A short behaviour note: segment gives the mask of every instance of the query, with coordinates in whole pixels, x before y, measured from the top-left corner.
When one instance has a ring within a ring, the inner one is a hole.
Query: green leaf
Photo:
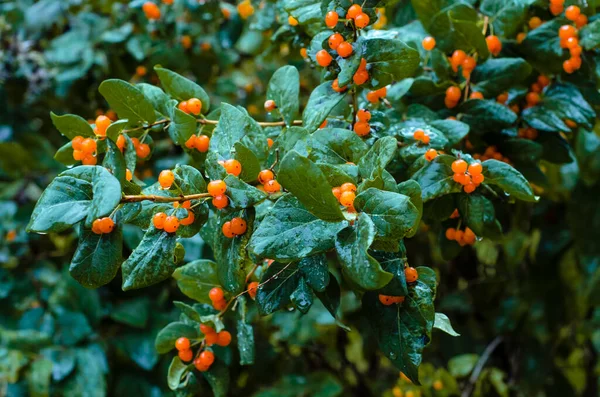
[[[206,92],[200,86],[188,79],[168,69],[158,67],[153,68],[157,73],[163,88],[169,95],[180,101],[185,101],[192,98],[196,98],[200,100],[202,104],[201,113],[207,113],[210,107],[210,99]]]
[[[463,221],[476,235],[481,236],[485,235],[485,229],[495,222],[495,212],[493,203],[484,196],[472,194],[468,194],[466,195],[461,195],[458,200],[458,209]]]
[[[477,11],[469,5],[464,3],[458,3],[445,8],[435,15],[432,19],[428,29],[437,40],[437,47],[446,52],[450,52],[456,49],[460,49],[467,52],[476,51],[481,58],[487,58],[489,53],[485,39],[480,26],[478,26],[479,17]]]
[[[232,158],[232,150],[236,142],[242,142],[252,150],[253,146],[249,140],[259,139],[266,142],[261,128],[256,121],[237,108],[224,102],[221,106],[221,113],[218,124],[214,131],[210,141],[209,150],[217,152],[221,159],[226,160]]]
[[[210,304],[212,303],[208,296],[209,291],[214,287],[220,286],[217,273],[217,264],[209,260],[201,259],[196,260],[176,269],[173,274],[173,278],[177,279],[177,284],[180,291],[188,297],[202,303]]]
[[[224,180],[227,186],[226,194],[230,199],[228,208],[233,209],[240,209],[249,208],[253,206],[266,198],[267,194],[251,185],[244,182],[238,178],[232,175],[227,175]]]
[[[217,263],[217,273],[219,282],[225,290],[233,294],[237,294],[243,291],[245,286],[246,268],[252,266],[252,262],[248,255],[246,248],[251,236],[249,231],[253,230],[254,215],[254,211],[247,211],[242,217],[246,220],[248,233],[247,231],[244,235],[233,238],[229,238],[224,235],[221,228],[223,223],[230,220],[234,217],[233,214],[219,216],[219,226],[215,232],[213,248],[214,256]]]
[[[200,171],[192,166],[186,165],[178,165],[173,171],[176,179],[175,180],[179,186],[184,195],[198,194],[207,192],[207,185]]]
[[[205,378],[211,387],[214,397],[226,397],[229,389],[230,381],[229,368],[219,361],[217,361],[212,365],[208,371],[202,372],[203,377]]]
[[[342,265],[342,273],[357,285],[366,290],[373,290],[381,288],[387,284],[392,279],[393,275],[383,270],[378,261],[368,254],[368,250],[375,238],[376,234],[376,230],[375,225],[368,215],[364,213],[360,213],[355,226],[349,226],[339,232],[336,239],[335,245],[338,257]]]
[[[412,6],[423,26],[428,27],[434,15],[438,13],[446,3],[446,0],[411,0]]]
[[[114,79],[110,79],[102,82],[99,87],[99,91],[109,104],[110,108],[117,112],[119,118],[128,119],[131,124],[147,123],[152,124],[156,119],[155,111],[152,105],[139,89],[132,85],[122,80]]]
[[[436,129],[442,132],[448,140],[448,146],[453,146],[460,142],[462,139],[468,135],[470,129],[468,125],[462,122],[455,120],[451,120],[447,119],[445,120],[435,120],[430,122],[429,124]]]
[[[308,285],[303,277],[301,277],[297,287],[291,295],[290,299],[295,308],[299,310],[302,314],[306,314],[309,310],[313,303],[314,298],[312,289]]]
[[[142,329],[145,328],[148,322],[150,309],[150,300],[145,297],[141,297],[124,301],[115,306],[112,310],[110,314],[111,319],[120,323],[133,327]]]
[[[483,162],[483,174],[485,178],[484,183],[495,185],[499,187],[507,193],[520,200],[534,202],[536,201],[533,191],[530,185],[523,175],[511,166],[501,161],[491,159]]]
[[[471,80],[475,85],[474,90],[482,93],[486,98],[495,97],[527,79],[532,71],[531,66],[524,60],[520,58],[497,58],[495,59],[489,59],[475,68],[471,76]]]
[[[122,270],[123,278],[122,287],[124,291],[150,286],[166,279],[170,277],[178,265],[174,260],[174,256],[176,241],[176,233],[169,233],[150,227],[139,244],[129,257],[122,265]]]
[[[396,252],[392,252],[372,251],[374,258],[380,263],[383,270],[393,275],[392,280],[381,289],[378,293],[393,296],[404,296],[408,295],[408,289],[404,271],[406,263],[407,265],[406,251],[403,243],[400,243],[400,249]]]
[[[461,105],[459,111],[463,114],[462,121],[468,124],[474,130],[500,131],[513,125],[517,119],[517,115],[507,107],[498,103],[494,100],[468,100]]]
[[[197,122],[195,118],[191,115],[184,112],[177,108],[174,108],[172,114],[172,119],[168,129],[169,133],[172,138],[174,142],[180,146],[185,147],[185,144],[190,137],[196,133],[197,129]]]
[[[413,234],[418,225],[420,215],[418,210],[411,202],[409,197],[402,194],[372,188],[370,188],[356,196],[354,203],[356,209],[369,215],[376,229],[376,234],[378,238],[384,239],[399,240],[409,234]]]
[[[175,348],[175,342],[178,338],[183,337],[190,339],[196,339],[199,335],[199,328],[182,322],[172,322],[158,332],[155,341],[155,348],[159,354],[166,354]]]
[[[310,144],[312,149],[309,158],[316,162],[321,162],[333,164],[346,164],[347,162],[358,163],[368,150],[367,144],[355,133],[346,129],[336,128],[325,128],[319,130],[312,134]]]
[[[69,141],[58,149],[54,156],[54,159],[59,162],[66,166],[76,165],[79,162],[73,158],[73,152],[72,143]]]
[[[555,18],[546,22],[537,28],[528,32],[524,40],[521,44],[520,52],[527,55],[527,59],[530,64],[541,73],[548,74],[559,74],[563,72],[562,67],[563,60],[566,59],[564,50],[560,47],[560,39],[557,33],[560,27],[568,22],[565,18]]]
[[[365,48],[364,57],[367,61],[369,68],[369,83],[372,88],[379,88],[400,80],[413,76],[419,66],[420,60],[418,51],[410,47],[403,42],[397,39],[372,38],[365,41]]]
[[[255,181],[262,168],[258,158],[248,147],[237,141],[234,145],[235,155],[234,153],[234,158],[239,161],[242,165],[242,170],[239,176],[240,179],[247,182]]]
[[[480,7],[480,11],[484,14],[490,17],[490,22],[494,29],[495,34],[504,37],[512,37],[521,31],[522,27],[526,21],[527,13],[528,8],[534,4],[537,0],[483,0]]]
[[[579,32],[579,44],[586,50],[590,50],[597,49],[600,45],[600,19],[596,19],[596,20],[588,24],[582,28]]]
[[[364,42],[361,36],[353,45],[353,51],[352,55],[346,58],[337,57],[337,62],[340,68],[340,71],[337,77],[338,79],[338,85],[342,87],[346,86],[353,81],[353,77],[360,65],[363,53]]]
[[[124,119],[126,120],[118,120],[114,122],[111,123],[108,127],[106,131],[106,136],[111,140],[116,143],[118,137],[127,125],[128,124],[128,120]]]
[[[53,124],[59,131],[59,132],[70,140],[77,136],[88,137],[94,137],[95,135],[91,126],[86,120],[79,116],[70,114],[67,114],[60,116],[52,112],[50,114]]]
[[[51,361],[44,358],[40,358],[32,362],[28,373],[27,374],[27,380],[29,396],[34,397],[40,397],[49,396],[50,394],[51,379],[53,363]]]
[[[115,276],[118,270],[122,260],[123,237],[120,224],[110,233],[104,234],[97,234],[85,228],[81,224],[80,231],[79,242],[69,268],[70,275],[86,288],[97,288],[110,282]]]
[[[331,86],[331,81],[325,81],[313,90],[310,96],[307,104],[302,115],[303,127],[309,132],[313,132],[320,126],[330,113],[346,95],[346,91],[342,93],[335,92]]]
[[[371,178],[375,174],[382,172],[395,155],[398,143],[396,139],[392,137],[384,137],[376,141],[368,152],[363,156],[358,164],[360,174],[364,178]]]
[[[297,287],[301,277],[297,264],[293,262],[286,264],[278,262],[274,262],[268,267],[261,280],[261,285],[257,290],[256,301],[260,315],[268,315],[288,305],[291,301],[290,297]]]
[[[415,181],[411,180],[407,180],[407,181],[397,184],[398,192],[409,197],[412,204],[418,212],[418,216],[414,224],[417,226],[419,225],[423,214],[423,202],[421,188],[419,184]],[[414,227],[412,232],[408,233],[406,237],[412,237],[418,232],[418,227]]]
[[[120,183],[122,187],[125,185],[126,177],[126,167],[125,160],[121,152],[114,142],[109,139],[106,142],[106,154],[102,163],[102,166],[108,170]]]
[[[155,110],[164,116],[168,116],[171,112],[171,109],[175,106],[174,100],[170,99],[168,95],[160,88],[154,85],[149,84],[145,83],[138,83],[136,86],[152,104]]]
[[[237,342],[240,359],[240,365],[250,365],[254,363],[255,355],[255,345],[253,328],[246,318],[247,312],[247,302],[244,296],[238,298],[237,323]]]
[[[261,222],[251,237],[249,244],[249,250],[259,257],[288,261],[302,258],[317,253],[326,251],[334,247],[334,242],[337,232],[345,226],[345,222],[332,223],[320,220],[304,208],[297,198],[291,195],[284,195],[276,203],[268,214]]]
[[[460,336],[453,328],[448,317],[445,314],[441,313],[435,313],[435,318],[433,327],[439,329],[452,336]]]
[[[421,187],[423,201],[426,202],[433,199],[447,194],[460,192],[463,189],[461,185],[453,181],[453,173],[451,168],[451,164],[455,157],[445,155],[441,155],[415,173],[411,179],[417,181]]]
[[[468,376],[474,368],[478,361],[480,357],[476,354],[463,354],[454,357],[448,361],[448,369],[451,375],[458,378],[463,378]]]
[[[378,301],[377,293],[366,293],[363,299],[363,312],[369,319],[376,333],[380,349],[392,362],[400,370],[416,385],[420,385],[418,373],[418,368],[421,363],[423,349],[429,343],[434,322],[435,314],[433,303],[434,293],[431,288],[420,280],[419,280],[409,288],[409,294],[403,303],[398,305],[385,306]]]
[[[188,369],[187,365],[183,363],[179,357],[175,356],[172,360],[170,365],[168,369],[167,378],[167,383],[170,390],[176,390],[179,386],[182,376],[186,373]]]
[[[279,111],[287,125],[291,126],[293,121],[299,113],[300,77],[296,67],[288,65],[277,69],[269,82],[267,90],[267,99],[274,100],[277,107],[277,111]]]
[[[330,278],[327,261],[327,257],[323,254],[320,254],[302,258],[298,264],[298,267],[304,278],[310,287],[317,292],[321,292],[325,290],[329,284]]]
[[[87,216],[87,221],[90,225],[93,220],[110,214],[119,203],[121,198],[121,188],[118,180],[104,168],[99,166],[79,166],[59,174],[46,189],[37,203],[28,226],[28,231],[41,233],[50,232],[60,232],[67,229]]]
[[[340,221],[345,219],[340,209],[339,203],[333,195],[331,191],[331,187],[322,171],[310,160],[294,151],[290,151],[283,159],[280,166],[278,176],[278,180],[283,187],[294,195],[303,205],[310,212],[321,219],[328,221]]]
[[[323,14],[321,12],[321,2],[314,0],[283,0],[282,5],[285,11],[298,20],[299,26],[306,30],[311,37],[324,28]]]

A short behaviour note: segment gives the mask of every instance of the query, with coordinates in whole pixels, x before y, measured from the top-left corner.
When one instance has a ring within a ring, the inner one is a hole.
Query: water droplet
[[[396,357],[396,353],[392,351],[390,351],[389,354],[389,356],[391,359],[395,359]]]

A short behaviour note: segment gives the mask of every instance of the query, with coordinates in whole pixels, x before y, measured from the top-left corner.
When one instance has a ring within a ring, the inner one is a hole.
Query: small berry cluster
[[[354,20],[355,26],[360,29],[364,28],[369,25],[370,19],[368,15],[362,11],[362,7],[358,4],[353,4],[348,10],[346,15],[346,19],[350,20]]]
[[[579,7],[574,5],[567,7],[566,10],[564,8],[564,4],[565,0],[550,0],[550,6],[549,8],[552,14],[556,16],[560,14],[565,11],[565,17],[569,20],[574,22],[578,28],[585,26],[588,22],[588,17],[582,13]]]
[[[136,154],[139,158],[144,159],[150,154],[151,150],[149,145],[145,143],[141,143],[138,138],[133,137],[135,138],[131,138],[132,143],[133,143]],[[125,149],[126,143],[126,139],[124,135],[119,135],[116,144],[122,153]]]
[[[208,193],[213,197],[212,204],[218,209],[222,209],[227,207],[229,200],[225,193],[227,189],[226,183],[221,180],[215,180],[208,183],[207,188]]]
[[[281,186],[275,178],[273,171],[266,169],[261,171],[258,175],[258,180],[263,186],[264,191],[268,193],[276,193],[281,191]]]
[[[225,300],[224,293],[222,289],[218,287],[213,287],[209,292],[209,297],[215,309],[221,311],[225,309],[227,305],[227,301]]]
[[[462,50],[455,50],[452,55],[449,59],[449,61],[454,72],[458,72],[458,68],[461,67],[462,69],[462,74],[464,78],[469,78],[472,71],[476,68],[477,63],[474,57],[468,55]]]
[[[208,347],[212,346],[216,344],[217,346],[225,347],[229,345],[232,339],[231,335],[228,331],[224,330],[217,333],[212,327],[202,324],[200,326],[200,330],[205,336],[205,342]]]
[[[175,347],[178,351],[178,355],[181,360],[185,362],[191,361],[193,357],[193,352],[191,348],[191,344],[189,339],[185,337],[179,337],[175,342]]]
[[[172,215],[168,216],[162,212],[157,212],[153,217],[153,224],[156,229],[163,230],[169,233],[173,233],[177,231],[180,225],[180,221],[176,216]],[[193,212],[190,212],[192,216],[193,217]],[[189,213],[188,216],[189,219]],[[192,223],[193,219],[192,217]]]
[[[470,245],[474,245],[476,241],[476,236],[472,230],[467,226],[464,231],[453,228],[448,228],[445,233],[446,238],[451,241],[456,241],[461,246]]]
[[[426,134],[423,130],[419,129],[416,129],[413,134],[413,138],[417,141],[427,145],[428,144],[430,143],[430,136]]]
[[[357,85],[361,85],[367,82],[369,78],[369,74],[367,68],[367,62],[365,58],[361,58],[361,61],[359,67],[353,76],[353,82]]]
[[[96,165],[97,163],[96,152],[97,148],[97,144],[95,140],[91,138],[84,138],[81,136],[77,136],[72,139],[71,144],[73,151],[73,159],[77,161],[81,161],[83,165]]]
[[[180,204],[179,202],[173,202],[173,206],[174,208],[178,208],[180,207],[187,210],[187,217],[180,220],[180,224],[184,226],[186,226],[190,225],[194,222],[195,218],[194,212],[191,209],[191,204],[190,200],[186,200]]]
[[[578,29],[571,25],[563,25],[559,30],[560,44],[561,48],[568,49],[571,57],[563,62],[563,69],[567,74],[571,74],[580,69],[582,64],[581,56],[582,52],[582,48],[579,44],[578,33]],[[576,7],[578,11],[580,9]]]
[[[368,93],[367,92],[366,98],[370,103],[375,104],[379,103],[380,100],[386,97],[387,93],[387,87],[383,87],[379,89]]]
[[[197,98],[192,98],[185,101],[183,101],[178,104],[178,108],[182,111],[187,114],[200,115],[202,108],[202,102]]]
[[[259,283],[255,281],[248,284],[248,292],[249,296],[253,299],[255,299],[258,291]]]
[[[369,135],[370,131],[370,126],[369,122],[371,118],[371,114],[368,110],[364,109],[359,109],[355,117],[359,120],[354,124],[353,129],[357,135],[363,137]]]
[[[208,151],[210,142],[210,138],[206,135],[201,135],[199,136],[194,134],[185,142],[185,146],[189,149],[195,149],[200,152],[204,153]]]
[[[237,9],[238,13],[242,19],[246,19],[252,15],[254,14],[254,8],[251,3],[250,0],[245,0],[243,1],[237,5]],[[229,19],[229,16],[227,14],[226,19]],[[229,13],[228,9],[226,13]]]
[[[457,106],[460,99],[462,95],[462,93],[460,88],[456,86],[451,86],[447,88],[445,95],[445,106],[450,109],[451,109]]]
[[[110,233],[114,230],[115,224],[113,220],[109,217],[105,217],[103,218],[97,219],[93,221],[92,226],[92,232],[96,234],[105,234]]]
[[[538,132],[536,129],[529,127],[525,128],[519,128],[518,131],[518,137],[531,140],[535,140],[538,136]]]
[[[161,12],[157,5],[151,1],[148,1],[143,4],[142,9],[145,15],[148,20],[157,20],[161,17]]]
[[[222,231],[224,235],[228,238],[233,238],[237,236],[243,235],[247,229],[247,225],[244,219],[239,217],[235,217],[230,221],[225,222],[222,226]]]
[[[99,115],[96,119],[95,121],[94,134],[100,137],[105,137],[107,128],[111,125],[111,119],[104,115]]]
[[[497,148],[494,145],[487,147],[485,151],[482,155],[476,154],[473,155],[473,158],[477,160],[484,161],[489,159],[493,159],[504,162],[508,164],[512,164],[509,158],[502,155],[502,153],[498,152]]]
[[[224,161],[219,159],[218,163],[223,166],[228,174],[231,174],[235,176],[239,176],[240,175],[242,170],[242,166],[240,162],[237,160],[233,159],[229,159]]]
[[[353,212],[357,211],[354,208],[353,204],[356,196],[356,192],[357,188],[354,184],[350,183],[345,183],[340,186],[332,188],[332,193],[344,207],[348,208],[349,211]]]
[[[482,167],[481,163],[477,162],[468,165],[466,161],[461,159],[458,159],[452,163],[451,169],[454,173],[453,180],[456,182],[461,184],[465,193],[470,194],[484,181],[484,176],[482,173]]]

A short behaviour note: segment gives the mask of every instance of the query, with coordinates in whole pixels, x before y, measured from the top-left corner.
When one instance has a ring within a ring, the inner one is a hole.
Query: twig
[[[121,132],[126,133],[127,133],[140,130],[143,129],[149,129],[153,127],[154,126],[168,123],[171,121],[168,119],[162,119],[146,126],[142,126],[130,129],[124,130]]]
[[[163,203],[176,202],[180,202],[210,197],[210,193],[201,193],[197,194],[187,195],[183,195],[176,197],[170,197],[154,195],[126,195],[121,198],[121,203],[126,203],[146,201],[146,200],[156,202]]]
[[[279,121],[277,122],[257,122],[260,126],[267,127],[284,126],[286,125],[285,121]],[[201,119],[197,119],[197,122],[201,124],[207,124],[214,125],[218,124],[219,120]],[[294,120],[291,125],[302,125],[302,120]]]
[[[462,391],[461,397],[469,397],[472,392],[476,382],[478,379],[484,367],[491,355],[497,347],[503,340],[503,336],[497,336],[486,348],[477,363],[469,379],[469,383],[463,392]]]
[[[260,264],[255,264],[251,270],[246,277],[245,282],[247,284],[251,278],[253,276],[259,265]]]
[[[356,117],[357,117],[358,108],[358,104],[356,88],[353,88],[352,93],[353,106],[352,117],[352,124],[353,124],[357,121]]]
[[[275,155],[276,157],[274,162],[269,168],[269,170],[273,171],[274,167],[278,164],[279,160],[279,149],[278,147],[275,151]]]
[[[484,18],[484,24],[482,32],[483,35],[485,35],[489,24],[489,18],[490,17],[486,16]]]
[[[392,108],[394,107],[392,105],[387,98],[381,98],[381,99],[386,106],[391,109]]]

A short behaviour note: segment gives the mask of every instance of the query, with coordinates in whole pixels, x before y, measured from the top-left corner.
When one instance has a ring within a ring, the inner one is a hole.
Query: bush
[[[203,395],[310,395],[461,396],[596,395],[600,331],[597,199],[598,185],[600,21],[596,5],[576,6],[574,1],[423,1],[358,4],[304,0],[228,3],[183,1],[76,4],[43,0],[31,5],[18,2],[3,4],[2,97],[6,99],[0,161],[3,239],[1,254],[0,386],[11,395]]]

